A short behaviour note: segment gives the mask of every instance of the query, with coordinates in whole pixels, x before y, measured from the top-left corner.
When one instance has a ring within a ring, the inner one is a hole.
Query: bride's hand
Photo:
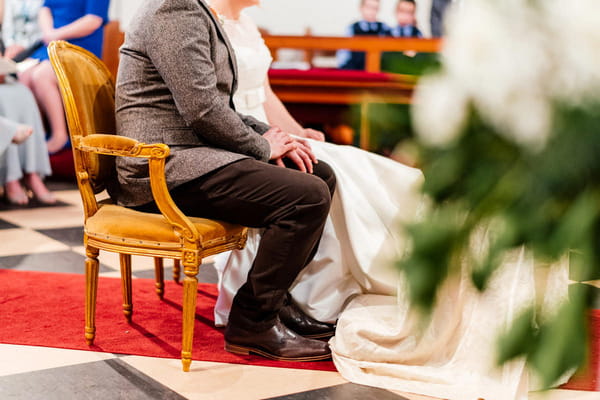
[[[325,136],[323,132],[309,128],[305,128],[304,130],[303,128],[303,137],[316,140],[319,141],[325,141]]]

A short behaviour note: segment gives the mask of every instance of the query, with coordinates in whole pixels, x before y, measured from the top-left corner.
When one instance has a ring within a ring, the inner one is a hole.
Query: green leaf
[[[535,311],[532,307],[523,311],[513,322],[510,328],[507,332],[500,336],[499,343],[498,363],[499,365],[512,360],[518,357],[527,356],[531,347],[535,344],[536,334],[537,333],[534,324]]]

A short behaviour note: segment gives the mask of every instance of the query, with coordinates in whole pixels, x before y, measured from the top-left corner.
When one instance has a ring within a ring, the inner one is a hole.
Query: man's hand
[[[303,132],[303,137],[316,140],[319,141],[325,141],[325,136],[323,132],[309,128],[304,128],[302,134]]]
[[[265,138],[269,143],[271,151],[269,160],[275,160],[280,159],[287,153],[291,151],[296,149],[297,145],[293,138],[288,134],[284,132],[279,128],[273,127],[263,134],[263,138]]]
[[[318,161],[312,150],[310,146],[306,141],[299,139],[295,139],[296,148],[290,151],[284,155],[284,158],[290,159],[298,168],[301,172],[313,173],[313,164],[317,164]],[[285,167],[285,165],[282,158],[277,158],[276,161],[277,165]]]

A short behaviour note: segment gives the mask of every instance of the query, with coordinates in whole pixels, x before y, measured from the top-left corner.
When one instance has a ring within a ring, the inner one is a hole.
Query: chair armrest
[[[82,137],[75,145],[76,148],[82,151],[108,155],[119,156],[139,157],[146,158],[166,158],[169,154],[169,147],[163,143],[153,144],[144,144],[134,139],[122,136],[106,134],[93,134]]]
[[[149,170],[150,184],[154,201],[161,213],[172,226],[181,239],[196,246],[202,239],[197,229],[185,214],[175,204],[168,190],[165,174],[165,161],[170,151],[168,146],[162,143],[152,144],[145,144],[127,137],[105,134],[92,134],[83,137],[76,143],[74,143],[75,148],[81,151],[107,155],[145,158],[149,158]]]

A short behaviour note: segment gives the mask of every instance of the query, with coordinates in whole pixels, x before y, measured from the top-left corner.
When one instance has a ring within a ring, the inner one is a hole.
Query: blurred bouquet
[[[572,276],[582,281],[600,277],[600,0],[577,0],[567,3],[557,0],[465,0],[449,19],[442,54],[442,65],[438,71],[421,79],[414,98],[413,119],[421,149],[425,181],[424,190],[433,201],[433,210],[422,221],[408,228],[413,238],[413,252],[399,263],[409,281],[412,300],[426,308],[432,307],[438,288],[448,275],[458,272],[460,262],[468,260],[474,264],[471,277],[476,287],[483,291],[505,252],[524,245],[539,260],[550,263],[569,256]],[[586,328],[586,310],[591,300],[585,285],[573,285],[569,299],[550,320],[542,320],[532,308],[516,319],[510,331],[501,340],[500,363],[524,355],[548,386],[566,372],[580,365],[585,358]],[[469,243],[480,226],[492,226],[494,234],[484,257],[472,255]]]

